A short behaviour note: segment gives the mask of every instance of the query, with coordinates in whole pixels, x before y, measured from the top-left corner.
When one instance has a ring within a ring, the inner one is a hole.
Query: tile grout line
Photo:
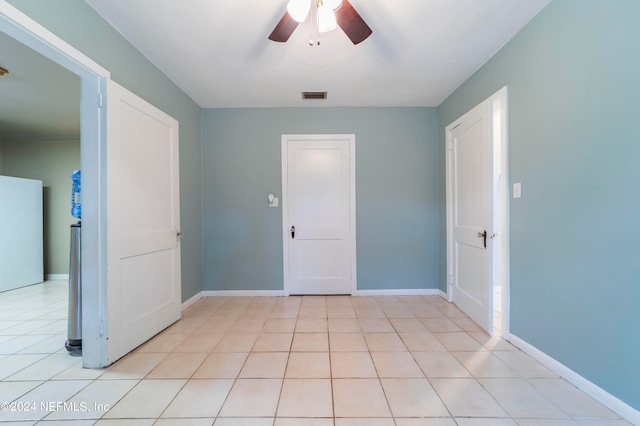
[[[396,327],[393,323],[390,318],[387,318],[391,324],[399,338],[403,343],[407,349],[412,358],[422,373],[443,406],[449,414],[449,418],[451,418],[454,423],[457,423],[454,418],[450,408],[445,403],[441,396],[437,391],[430,379],[415,358],[413,351],[411,351],[402,337]],[[391,411],[395,424],[396,422],[396,418]],[[424,326],[428,331],[428,327]],[[386,402],[390,405],[388,401]],[[383,389],[384,392],[384,386]],[[386,398],[386,392],[385,395]]]
[[[391,416],[393,422],[396,423],[396,418],[391,406],[388,396],[379,373],[378,368],[373,359],[371,348],[367,341],[367,347],[369,350],[369,355],[371,359],[373,365],[376,372],[377,378],[384,396],[387,403],[387,407]],[[393,325],[387,315],[383,308],[379,306],[384,315],[384,317],[391,325],[393,328]],[[399,335],[398,336],[405,346],[406,346],[402,340]],[[379,305],[378,301],[375,302]]]
[[[299,312],[296,316],[291,340],[289,344],[289,350],[287,356],[287,361],[284,369],[283,376],[278,396],[278,402],[277,402],[274,414],[273,422],[274,426],[275,424],[280,406],[282,395],[283,390],[286,377],[286,374],[289,364],[293,347],[293,343],[295,338],[295,329],[296,329],[299,317]],[[298,307],[298,313],[299,309]]]

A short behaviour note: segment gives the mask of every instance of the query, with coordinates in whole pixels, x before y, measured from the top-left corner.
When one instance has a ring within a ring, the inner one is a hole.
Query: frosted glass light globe
[[[305,21],[310,9],[311,4],[311,0],[290,0],[287,5],[287,11],[291,17],[295,20],[300,23]]]
[[[343,1],[341,0],[323,0],[324,5],[325,5],[332,9],[332,10],[336,10],[340,8],[342,5]]]
[[[337,28],[337,24],[335,14],[332,8],[330,8],[326,3],[318,8],[318,31],[321,33],[328,32]]]

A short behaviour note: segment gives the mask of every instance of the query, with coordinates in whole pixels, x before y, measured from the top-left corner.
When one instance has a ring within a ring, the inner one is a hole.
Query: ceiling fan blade
[[[354,45],[363,41],[372,34],[372,30],[353,7],[348,0],[343,0],[342,6],[335,12],[336,20],[338,24],[352,42]]]
[[[280,42],[286,42],[298,26],[298,22],[291,17],[286,10],[284,15],[278,23],[268,38],[273,41]]]

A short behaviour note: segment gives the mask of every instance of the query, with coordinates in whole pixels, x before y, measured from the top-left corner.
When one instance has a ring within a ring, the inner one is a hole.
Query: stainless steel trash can
[[[68,328],[68,339],[65,345],[71,356],[81,356],[82,352],[82,312],[81,269],[81,223],[71,224],[70,255],[69,280]]]

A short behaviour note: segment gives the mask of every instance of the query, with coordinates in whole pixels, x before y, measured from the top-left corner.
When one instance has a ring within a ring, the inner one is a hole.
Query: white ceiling
[[[437,106],[494,54],[551,0],[351,0],[352,4],[373,30],[373,35],[355,47],[340,29],[321,35],[321,46],[308,46],[311,29],[310,20],[299,26],[287,43],[277,43],[266,39],[285,11],[287,0],[224,1],[220,0],[86,0],[89,4],[203,108],[305,106]],[[0,135],[10,133],[38,133],[71,134],[79,132],[79,78],[0,32],[0,65],[11,72],[0,79]],[[305,90],[330,92],[327,100],[303,101],[300,94]]]
[[[309,46],[311,19],[299,26],[287,43],[277,43],[266,39],[286,9],[287,0],[224,1],[220,0],[86,0],[91,6],[202,107],[266,107],[316,105],[331,106],[437,106],[496,52],[551,0],[351,0],[352,4],[373,30],[373,35],[355,47],[340,29],[321,35],[321,46]],[[321,101],[301,101],[303,90],[328,91],[328,99]]]

